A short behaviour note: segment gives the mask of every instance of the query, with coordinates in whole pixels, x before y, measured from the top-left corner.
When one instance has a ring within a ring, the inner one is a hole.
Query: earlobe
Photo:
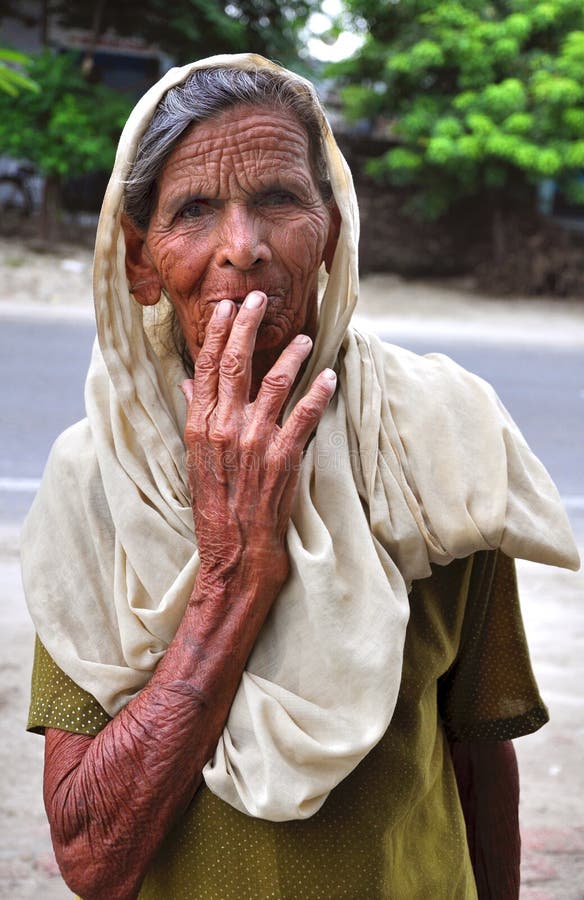
[[[161,293],[161,284],[157,271],[146,252],[143,234],[124,212],[121,221],[126,247],[125,259],[126,273],[129,289],[136,301],[145,306],[154,305],[159,301]]]
[[[328,235],[326,244],[323,253],[323,259],[327,273],[330,273],[334,256],[338,241],[341,223],[341,216],[336,203],[333,202]]]

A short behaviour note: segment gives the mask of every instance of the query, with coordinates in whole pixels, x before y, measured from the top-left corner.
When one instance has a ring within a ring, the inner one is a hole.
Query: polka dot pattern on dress
[[[31,731],[44,732],[45,727],[52,727],[71,732],[94,735],[104,728],[110,718],[93,696],[84,691],[59,669],[37,638],[35,648],[35,656],[32,675],[31,698],[27,727]]]

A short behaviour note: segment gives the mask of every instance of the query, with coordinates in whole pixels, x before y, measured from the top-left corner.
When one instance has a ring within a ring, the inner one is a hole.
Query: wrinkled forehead
[[[272,182],[276,179],[300,181],[307,190],[316,188],[311,164],[309,138],[304,127],[293,113],[271,107],[238,105],[193,125],[181,136],[168,158],[162,172],[160,187],[164,190],[172,181],[186,177],[196,177],[219,184],[235,178],[242,182],[261,182],[267,178]]]

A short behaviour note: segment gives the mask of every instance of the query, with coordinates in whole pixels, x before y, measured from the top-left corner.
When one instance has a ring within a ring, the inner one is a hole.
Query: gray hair
[[[194,71],[185,82],[170,89],[160,102],[138,146],[135,159],[125,186],[124,205],[126,213],[139,229],[146,229],[156,204],[158,181],[167,160],[179,138],[193,125],[207,119],[228,108],[239,104],[268,106],[293,113],[304,127],[309,141],[310,159],[314,177],[325,202],[329,202],[332,195],[324,153],[323,138],[324,117],[308,87],[277,70],[244,70],[225,67],[214,67]]]

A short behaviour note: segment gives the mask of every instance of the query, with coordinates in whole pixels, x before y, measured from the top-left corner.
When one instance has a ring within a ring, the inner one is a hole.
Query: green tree
[[[89,84],[84,78],[75,59],[67,54],[58,55],[46,50],[31,58],[25,67],[28,77],[39,86],[40,90],[22,92],[16,101],[6,94],[0,94],[0,145],[6,155],[31,159],[45,177],[41,222],[41,235],[45,240],[50,237],[59,205],[60,189],[63,178],[111,168],[114,159],[116,143],[132,103],[126,97],[100,85]]]
[[[437,217],[463,197],[487,196],[495,225],[501,225],[501,210],[510,202],[521,203],[527,196],[533,204],[535,184],[544,179],[557,179],[574,197],[580,193],[577,177],[584,166],[584,4],[579,0],[401,0],[345,0],[352,21],[367,32],[363,48],[352,58],[331,68],[344,85],[343,96],[348,115],[355,119],[385,117],[398,144],[379,158],[369,161],[370,172],[395,184],[415,186],[413,205],[427,217]],[[494,227],[495,243],[501,243],[501,229]]]

